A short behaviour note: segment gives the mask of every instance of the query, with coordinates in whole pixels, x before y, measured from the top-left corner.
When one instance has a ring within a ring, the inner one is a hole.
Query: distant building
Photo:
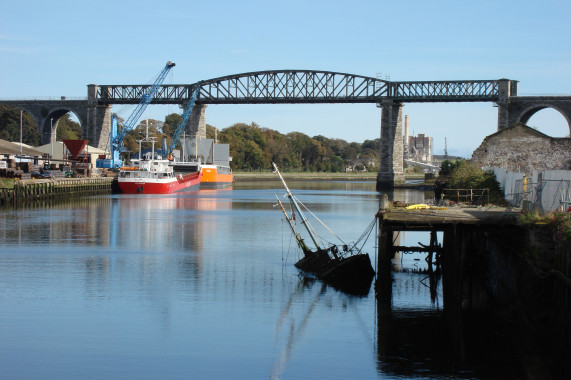
[[[405,117],[405,124],[403,142],[403,151],[404,159],[418,162],[429,163],[433,162],[432,141],[432,137],[427,136],[424,134],[418,134],[418,136],[409,136],[409,118],[407,114]]]

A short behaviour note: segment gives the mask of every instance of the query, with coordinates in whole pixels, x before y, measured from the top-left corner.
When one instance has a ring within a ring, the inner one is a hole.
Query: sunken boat
[[[359,295],[368,295],[375,273],[369,255],[362,252],[362,248],[375,224],[371,223],[363,235],[353,244],[335,244],[329,243],[325,246],[319,242],[315,232],[301,208],[299,200],[292,194],[275,163],[273,163],[274,168],[286,190],[286,196],[291,207],[291,216],[287,211],[277,195],[276,196],[279,205],[302,253],[303,257],[295,263],[296,267],[304,272],[311,273],[321,280],[337,289],[350,294]],[[298,219],[313,243],[313,249],[308,245],[296,227]]]

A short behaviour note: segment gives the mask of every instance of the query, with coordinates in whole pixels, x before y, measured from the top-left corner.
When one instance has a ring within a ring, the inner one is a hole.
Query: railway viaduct
[[[200,86],[199,96],[187,126],[187,132],[205,137],[205,110],[207,104],[358,103],[372,103],[381,107],[380,144],[380,167],[377,179],[377,189],[392,188],[395,184],[404,183],[403,162],[402,106],[406,103],[429,102],[492,102],[498,105],[498,131],[520,121],[525,123],[537,112],[546,108],[555,109],[563,115],[571,129],[571,97],[551,96],[518,96],[518,81],[506,79],[492,80],[440,81],[394,82],[363,76],[333,72],[300,70],[282,70],[245,73],[221,77],[186,85],[162,85],[152,104],[171,104],[186,105],[195,87]],[[82,127],[83,138],[89,140],[90,144],[103,148],[107,145],[111,120],[111,107],[115,104],[137,104],[151,85],[104,85],[88,84],[87,98],[82,100],[24,100],[0,101],[0,104],[9,105],[30,113],[36,121],[42,135],[42,143],[48,143],[55,133],[58,119],[68,112],[72,112],[77,116]]]

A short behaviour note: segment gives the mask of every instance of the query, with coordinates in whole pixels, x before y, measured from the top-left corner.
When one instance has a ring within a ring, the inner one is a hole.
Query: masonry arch
[[[509,102],[505,105],[499,104],[499,121],[504,113],[509,122],[503,125],[499,122],[500,129],[507,127],[516,123],[522,123],[528,125],[530,119],[540,111],[547,110],[554,112],[561,115],[565,121],[571,134],[571,97],[524,97],[516,97],[510,98]]]
[[[561,115],[566,121],[569,129],[569,133],[571,133],[571,121],[570,116],[566,114],[566,112],[555,105],[547,104],[538,104],[536,105],[530,106],[523,110],[520,116],[519,122],[529,125],[529,122],[532,117],[537,114],[541,111],[546,110],[555,111]]]
[[[51,142],[56,140],[56,133],[59,121],[62,117],[69,113],[73,115],[78,121],[81,126],[85,125],[85,121],[83,121],[81,115],[68,108],[62,108],[58,107],[52,109],[48,111],[42,119],[38,124],[41,136],[41,144],[47,144]]]
[[[561,137],[569,137],[571,130],[571,125],[569,120],[564,113],[552,107],[545,107],[527,115],[525,115],[525,124],[549,136],[558,138]]]

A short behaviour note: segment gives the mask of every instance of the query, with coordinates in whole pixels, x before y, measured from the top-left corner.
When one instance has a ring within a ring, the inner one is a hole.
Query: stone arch
[[[59,119],[68,113],[73,113],[78,119],[83,131],[83,126],[86,125],[85,115],[81,113],[67,107],[54,107],[49,110],[45,109],[42,113],[43,118],[39,121],[38,126],[41,136],[41,143],[46,144],[50,143],[51,139],[55,139]]]
[[[552,109],[560,113],[564,117],[567,122],[569,129],[571,135],[571,115],[567,114],[564,110],[560,108],[555,105],[549,104],[538,104],[536,105],[532,105],[524,109],[523,109],[516,122],[520,122],[527,125],[532,116],[538,112],[545,109]]]
[[[527,96],[525,97],[511,97],[508,102],[502,103],[498,102],[498,130],[504,129],[511,125],[518,123],[522,123],[526,124],[533,115],[542,110],[547,109],[552,109],[560,113],[567,122],[571,134],[571,97],[540,97]]]

